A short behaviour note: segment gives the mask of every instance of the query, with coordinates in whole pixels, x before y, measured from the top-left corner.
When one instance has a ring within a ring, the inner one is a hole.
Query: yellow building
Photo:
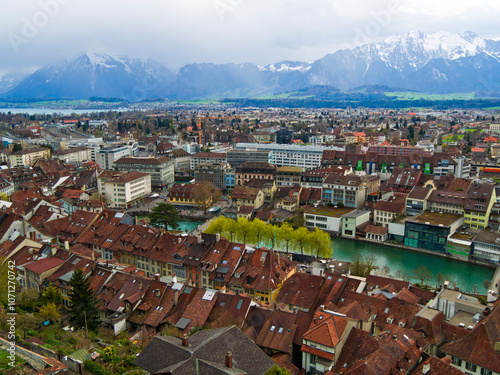
[[[464,210],[464,224],[474,229],[483,229],[487,227],[491,210],[496,200],[496,196],[495,187],[490,184],[481,184],[473,183],[469,189],[468,194],[468,198],[465,203]]]

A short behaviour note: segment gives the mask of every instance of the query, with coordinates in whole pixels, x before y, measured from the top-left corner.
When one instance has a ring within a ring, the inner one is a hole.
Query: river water
[[[477,293],[486,294],[487,290],[483,288],[483,283],[486,279],[491,281],[495,270],[484,266],[463,262],[456,260],[414,251],[392,247],[380,244],[334,237],[332,236],[333,258],[345,261],[351,261],[358,253],[362,258],[373,256],[378,269],[371,272],[374,274],[380,274],[386,266],[390,275],[395,276],[397,271],[401,271],[411,277],[413,283],[419,281],[413,277],[413,272],[420,264],[424,265],[429,269],[433,276],[427,283],[430,285],[437,285],[436,277],[439,271],[444,277],[453,286],[455,282],[457,287],[464,291],[473,292],[475,285]],[[204,222],[200,221],[190,221],[184,220],[179,222],[181,232],[190,232]]]
[[[426,266],[434,276],[427,284],[435,286],[437,273],[441,272],[445,279],[450,281],[450,285],[456,284],[461,290],[473,292],[475,284],[478,293],[484,294],[488,291],[483,288],[484,279],[491,280],[495,270],[491,268],[432,255],[378,244],[358,241],[341,238],[332,238],[333,258],[341,260],[350,261],[358,254],[363,258],[373,255],[375,260],[375,265],[380,268],[373,273],[380,272],[386,265],[390,271],[390,274],[394,276],[399,269],[410,276],[413,276],[413,270],[422,264]],[[412,277],[413,282],[419,281]]]

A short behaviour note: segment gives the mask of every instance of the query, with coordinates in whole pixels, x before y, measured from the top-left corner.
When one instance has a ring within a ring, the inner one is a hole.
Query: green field
[[[466,129],[467,134],[468,133],[471,133],[476,131],[479,129]],[[483,131],[481,128],[480,133],[483,133]]]
[[[464,93],[442,94],[431,94],[412,92],[386,92],[385,95],[389,97],[396,97],[400,100],[471,100],[475,99],[475,93]]]
[[[455,137],[458,138],[457,141],[463,138],[464,138],[464,135],[458,135],[454,134],[456,135],[449,135],[445,137],[442,139],[443,143],[451,143],[456,142],[456,141],[452,139]]]

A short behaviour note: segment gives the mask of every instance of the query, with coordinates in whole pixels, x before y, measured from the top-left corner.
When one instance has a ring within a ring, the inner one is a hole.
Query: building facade
[[[164,157],[153,158],[151,157],[124,157],[117,160],[113,163],[113,169],[124,172],[131,172],[135,171],[149,174],[151,177],[151,188],[156,191],[165,191],[174,184],[174,163],[171,159]]]
[[[24,167],[29,167],[34,165],[38,159],[45,159],[50,157],[50,150],[47,148],[35,148],[33,149],[25,149],[9,154],[9,162],[11,167],[15,167],[19,166]]]
[[[107,206],[111,208],[123,209],[127,209],[133,204],[147,197],[151,192],[151,177],[149,174],[140,172],[129,172],[125,173],[119,172],[103,171],[98,178],[98,184],[99,194],[104,195],[106,199]]]

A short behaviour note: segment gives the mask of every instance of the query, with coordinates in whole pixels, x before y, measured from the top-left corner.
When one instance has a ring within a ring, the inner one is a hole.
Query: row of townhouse
[[[235,244],[217,235],[179,236],[157,231],[145,226],[122,223],[123,214],[107,210],[95,217],[87,231],[77,237],[73,237],[73,242],[98,252],[103,259],[117,259],[120,263],[137,267],[148,276],[159,274],[166,277],[175,275],[180,280],[187,281],[194,286],[217,289],[225,288],[248,294],[267,302],[273,301],[283,281],[295,272],[294,263],[287,259],[278,256],[271,250],[250,248],[242,244]]]
[[[397,155],[386,154],[378,151],[364,154],[358,153],[348,153],[347,151],[325,150],[322,157],[321,166],[346,166],[351,167],[357,171],[363,171],[367,174],[378,173],[382,179],[388,179],[395,168],[410,168],[428,175],[432,175],[436,177],[445,176],[451,173],[456,177],[469,178],[470,174],[470,165],[462,155],[457,152],[443,153],[434,153],[433,155],[421,154],[414,154],[404,155],[404,153]]]
[[[192,240],[185,257],[193,256],[185,271],[197,272],[196,255],[205,253],[201,246],[210,241],[212,246],[202,261],[220,287],[219,291],[182,283],[177,279],[162,281],[159,275],[149,278],[132,266],[108,266],[96,261],[96,250],[74,243],[67,250],[48,245],[38,247],[35,241],[19,237],[0,244],[0,254],[16,261],[19,278],[22,269],[26,287],[42,290],[49,285],[59,288],[63,295],[64,305],[68,306],[69,281],[73,272],[79,268],[89,279],[98,301],[101,320],[117,334],[122,331],[139,332],[152,336],[165,325],[177,328],[184,338],[182,346],[189,348],[188,332],[201,327],[218,328],[235,325],[241,329],[239,342],[245,337],[241,331],[269,356],[279,356],[296,375],[301,369],[315,374],[348,373],[362,367],[369,373],[388,373],[395,371],[412,375],[427,373],[435,366],[437,373],[459,374],[458,370],[475,373],[494,374],[500,370],[500,357],[495,347],[500,317],[500,302],[486,308],[473,298],[463,298],[460,292],[444,289],[438,294],[417,288],[406,281],[371,275],[363,279],[328,273],[321,276],[294,272],[284,278],[271,306],[259,306],[243,294],[250,278],[260,280],[271,271],[265,267],[268,261],[281,269],[285,266],[272,252],[247,249],[241,257],[240,245],[210,235],[202,239],[181,237],[181,243],[172,236],[168,242],[176,253],[184,254],[182,241]],[[109,219],[119,226],[125,217],[106,211]],[[85,225],[87,232],[94,232],[102,223],[94,221]],[[238,294],[224,293],[230,285]],[[442,361],[433,356],[446,356],[448,360]],[[196,251],[189,256],[189,249],[197,246]],[[137,226],[131,225],[130,232],[136,232]],[[471,342],[476,351],[470,352]],[[227,259],[228,249],[233,255]],[[143,361],[138,361],[151,370]],[[143,245],[137,250],[143,252]],[[152,358],[149,363],[159,360]]]
[[[430,180],[422,186],[418,186],[414,187],[406,198],[406,213],[410,215],[415,215],[427,210],[463,216],[464,225],[474,229],[484,229],[490,226],[490,215],[497,198],[494,185],[486,183],[478,183],[468,179],[451,178],[436,180]]]

